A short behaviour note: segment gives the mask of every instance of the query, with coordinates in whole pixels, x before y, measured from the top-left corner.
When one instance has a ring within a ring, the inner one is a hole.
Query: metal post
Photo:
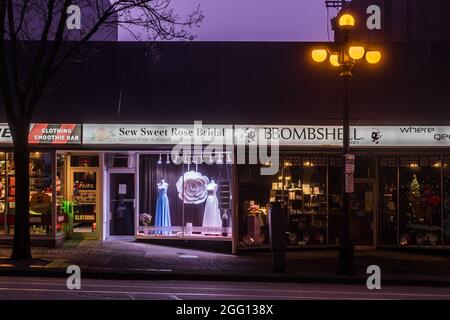
[[[341,244],[339,252],[339,274],[343,274],[350,275],[355,273],[354,262],[354,249],[350,237],[350,228],[349,205],[349,195],[345,189],[345,155],[349,153],[349,140],[350,136],[349,131],[350,131],[349,120],[349,84],[351,77],[351,72],[344,72],[342,73],[344,93],[343,102],[343,161],[342,188],[343,196],[342,209]]]

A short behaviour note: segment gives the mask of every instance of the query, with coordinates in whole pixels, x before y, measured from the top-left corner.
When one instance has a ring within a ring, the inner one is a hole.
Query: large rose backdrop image
[[[183,176],[180,176],[176,184],[177,189],[179,198],[183,201],[183,196],[184,194],[184,203],[197,204],[202,203],[206,200],[207,196],[207,190],[206,188],[209,183],[209,178],[196,171],[190,171],[185,173],[184,174],[184,189],[183,187]]]

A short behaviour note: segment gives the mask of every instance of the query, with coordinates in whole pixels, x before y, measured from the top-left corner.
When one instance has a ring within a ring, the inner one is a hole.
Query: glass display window
[[[327,243],[327,213],[326,185],[327,163],[326,156],[306,155],[284,155],[283,159],[282,180],[284,193],[288,211],[288,243],[291,245],[323,245]]]
[[[239,244],[242,246],[250,246],[267,245],[269,242],[268,213],[270,209],[270,202],[284,202],[284,194],[282,188],[282,175],[273,176],[261,175],[261,165],[255,165],[247,164],[245,165],[238,165],[238,179],[239,183],[238,187],[239,193],[238,216],[239,221],[238,224]]]
[[[379,206],[379,223],[380,227],[379,234],[379,240],[381,244],[397,245],[398,203],[398,192],[397,169],[397,156],[383,156],[379,158],[379,197],[380,201]]]
[[[7,231],[6,225],[7,213],[6,204],[7,206],[7,189],[6,182],[7,178],[6,173],[6,153],[4,152],[0,152],[0,235],[5,235]]]
[[[31,152],[29,165],[30,211],[30,235],[48,235],[52,233],[52,202],[52,166],[54,153],[50,152]],[[5,178],[6,202],[5,209],[6,209],[5,234],[14,235],[15,207],[15,177],[14,158],[13,153],[7,153],[6,158],[6,173]]]
[[[58,154],[56,159],[57,163],[56,178],[56,215],[57,213],[56,222],[56,233],[63,233],[67,232],[68,224],[68,216],[72,209],[72,202],[67,198],[66,187],[66,175],[67,167],[66,160],[67,156],[64,154]]]
[[[139,198],[138,235],[161,238],[166,237],[185,237],[199,239],[215,238],[232,239],[232,177],[231,163],[225,154],[211,156],[212,161],[207,160],[208,156],[188,156],[183,159],[181,164],[173,163],[169,153],[139,155]]]
[[[97,170],[91,169],[71,169],[72,187],[72,206],[71,211],[69,214],[73,224],[72,231],[75,234],[88,234],[96,233],[98,221],[99,195],[99,174]]]
[[[399,216],[400,222],[400,245],[429,245],[434,246],[442,243],[441,234],[441,159],[439,155],[413,155],[409,156],[400,156],[400,163],[399,171],[400,183]]]
[[[342,177],[343,165],[342,156],[338,155],[330,155],[328,159],[329,164],[328,171],[328,204],[329,208],[328,217],[328,221],[329,229],[328,227],[329,245],[338,245],[340,242],[340,230],[342,210]]]
[[[254,246],[268,244],[268,213],[272,203],[281,202],[285,204],[287,209],[287,242],[290,246],[323,245],[327,244],[327,217],[328,213],[326,193],[327,157],[323,155],[301,155],[284,152],[281,156],[281,166],[277,175],[266,176],[260,174],[261,165],[238,165],[239,187],[239,240],[241,246]]]
[[[443,238],[443,245],[450,245],[450,155],[444,155],[443,158],[443,216],[443,222],[442,224],[443,228],[442,232]]]

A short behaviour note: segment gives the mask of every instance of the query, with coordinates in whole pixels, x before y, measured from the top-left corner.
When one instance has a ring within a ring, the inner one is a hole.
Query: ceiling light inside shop
[[[162,164],[162,156],[163,155],[159,154],[159,160],[157,162],[158,164]]]
[[[166,164],[170,164],[170,160],[169,155],[168,153],[166,159]]]

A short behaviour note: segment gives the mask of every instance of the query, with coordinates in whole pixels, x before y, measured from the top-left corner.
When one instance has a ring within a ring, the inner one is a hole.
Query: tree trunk
[[[18,127],[15,135],[13,144],[14,148],[15,180],[15,215],[14,238],[12,254],[11,258],[15,260],[24,260],[32,258],[31,251],[29,219],[29,154],[28,135],[29,127],[26,125],[18,125],[23,128]]]

